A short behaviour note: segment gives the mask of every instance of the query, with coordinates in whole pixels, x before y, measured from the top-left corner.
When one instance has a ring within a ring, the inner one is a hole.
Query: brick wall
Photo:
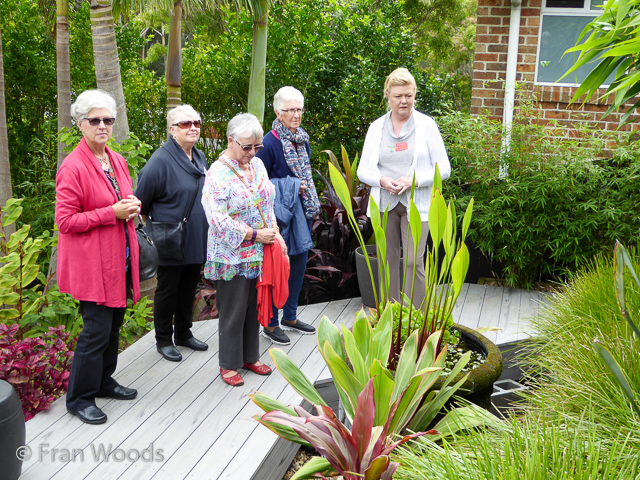
[[[542,0],[523,0],[521,12],[519,43],[516,80],[518,85],[515,116],[519,119],[526,118],[537,123],[546,124],[553,120],[561,128],[572,130],[582,123],[596,125],[602,129],[613,130],[619,127],[620,113],[603,116],[612,99],[597,100],[598,95],[592,96],[584,106],[577,104],[568,105],[574,94],[576,87],[534,85],[536,58]],[[471,107],[472,114],[484,114],[501,120],[503,115],[504,97],[511,5],[509,0],[479,0],[478,5],[476,42]],[[640,123],[622,126],[623,130],[640,130]],[[605,90],[599,90],[600,96]]]

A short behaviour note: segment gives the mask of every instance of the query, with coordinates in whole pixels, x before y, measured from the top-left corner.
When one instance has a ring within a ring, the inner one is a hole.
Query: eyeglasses
[[[252,150],[256,150],[256,153],[260,151],[264,146],[263,144],[251,145],[243,145],[239,143],[236,139],[236,142],[241,148],[244,152],[248,152]]]
[[[301,115],[303,114],[305,110],[301,108],[293,108],[289,109],[282,109],[279,111],[286,113],[296,114],[296,113]]]
[[[105,126],[112,126],[114,123],[116,119],[112,117],[100,118],[94,117],[96,118],[90,118],[84,117],[83,120],[87,120],[90,125],[94,127],[100,125],[101,122],[103,122]]]
[[[201,126],[201,121],[197,120],[195,121],[181,121],[174,124],[171,126],[177,126],[182,129],[190,129],[192,125],[196,128],[200,128]]]

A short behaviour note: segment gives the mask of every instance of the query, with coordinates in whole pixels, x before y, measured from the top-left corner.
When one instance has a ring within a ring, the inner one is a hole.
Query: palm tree
[[[118,121],[114,124],[113,136],[117,142],[122,143],[129,133],[129,127],[118,54],[111,0],[90,0],[90,12],[94,58],[97,86],[111,94],[115,98]]]
[[[250,79],[248,101],[248,112],[254,114],[262,124],[264,119],[265,103],[265,83],[268,30],[268,22],[269,0],[245,0],[247,6],[252,13],[253,21],[253,31],[252,58]]]
[[[65,127],[70,128],[72,124],[70,109],[71,104],[70,95],[70,60],[69,37],[69,0],[56,0],[56,43],[57,69],[57,91],[58,97],[57,101],[58,115],[58,131]],[[58,149],[57,164],[59,168],[66,155],[64,152],[66,145],[58,141]]]
[[[172,16],[170,27],[168,52],[166,66],[167,102],[167,111],[181,104],[182,54],[182,30],[181,26],[182,22],[182,10],[183,12],[182,0],[174,0]]]
[[[12,189],[8,145],[8,139],[6,113],[5,98],[4,72],[3,65],[2,38],[2,32],[0,26],[0,205],[4,205],[8,199],[12,197]]]

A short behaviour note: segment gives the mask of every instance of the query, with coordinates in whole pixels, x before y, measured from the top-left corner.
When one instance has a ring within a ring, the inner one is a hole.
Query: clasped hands
[[[136,217],[140,212],[141,204],[140,200],[133,195],[129,195],[129,196],[112,205],[112,207],[114,210],[116,218],[122,220],[129,221]]]
[[[405,176],[401,177],[396,180],[383,176],[380,180],[380,185],[388,192],[393,195],[400,195],[407,190],[411,188],[413,179],[411,177]]]
[[[256,238],[255,241],[265,244],[273,244],[276,240],[279,242],[283,252],[283,255],[286,257],[288,253],[287,248],[285,242],[278,229],[274,228],[263,228],[257,230]]]

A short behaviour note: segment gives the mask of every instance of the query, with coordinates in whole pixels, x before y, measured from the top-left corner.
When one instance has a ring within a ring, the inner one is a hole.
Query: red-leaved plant
[[[359,395],[351,431],[335,416],[332,409],[323,405],[313,405],[318,413],[315,417],[299,406],[291,407],[295,414],[277,410],[252,417],[286,439],[288,435],[282,428],[290,429],[315,448],[323,457],[312,457],[291,479],[324,478],[340,475],[346,480],[391,480],[399,464],[391,461],[390,454],[395,448],[411,439],[427,434],[434,435],[439,434],[434,430],[395,437],[389,434],[392,419],[405,394],[402,394],[393,407],[390,415],[384,426],[374,426],[376,409],[375,398],[374,379],[370,379]],[[259,395],[253,394],[250,398],[259,405]]]
[[[26,338],[22,339],[18,338],[19,324],[8,325],[0,323],[0,379],[5,380],[13,386],[22,403],[23,411],[26,420],[30,420],[37,413],[48,408],[54,400],[65,393],[67,389],[75,339],[71,338],[69,333],[64,331],[64,326],[53,327],[46,333],[36,338]]]

